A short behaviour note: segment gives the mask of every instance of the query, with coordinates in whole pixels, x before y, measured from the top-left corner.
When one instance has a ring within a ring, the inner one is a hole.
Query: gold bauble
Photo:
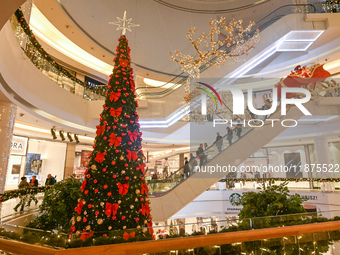
[[[126,226],[123,226],[123,229],[126,229]]]
[[[132,177],[135,179],[137,179],[137,176]]]
[[[122,169],[121,174],[125,174],[125,170],[123,170]]]
[[[137,195],[140,194],[140,190],[138,189],[136,189],[135,192]]]
[[[83,199],[83,205],[87,204],[86,203],[85,199],[84,201]]]
[[[137,229],[140,229],[140,226],[138,224]]]
[[[134,205],[130,205],[130,209],[134,209]]]
[[[148,223],[147,220],[144,220],[144,224],[147,224]]]
[[[118,204],[121,204],[121,200],[118,200]]]
[[[87,211],[83,211],[85,212],[82,214],[87,215]]]
[[[97,221],[97,222],[100,226],[103,222],[103,219],[101,218],[100,217]]]
[[[100,205],[103,206],[106,204],[103,202],[101,202]]]
[[[86,231],[87,229],[89,231],[91,228],[90,224],[89,226],[88,224],[86,227]]]
[[[77,219],[78,222],[80,222],[82,218],[81,216],[78,216]]]
[[[112,226],[110,226],[109,225],[108,230],[111,230],[112,228]]]
[[[138,198],[135,198],[135,202],[138,202]]]
[[[141,161],[140,157],[139,159],[138,157],[137,161]]]
[[[91,165],[91,169],[94,170],[98,169],[97,168],[97,166],[95,165]]]
[[[78,229],[78,231],[76,231],[76,234],[80,234],[81,233]]]
[[[145,233],[147,232],[147,228],[143,228],[142,232],[143,230],[143,233]]]
[[[120,156],[120,160],[124,160],[124,157],[122,156]]]

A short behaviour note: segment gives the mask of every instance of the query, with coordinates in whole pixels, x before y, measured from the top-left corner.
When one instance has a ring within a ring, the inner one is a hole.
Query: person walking
[[[30,187],[29,186],[29,184],[27,182],[27,178],[25,177],[21,177],[21,181],[18,186],[19,189],[26,188]]]
[[[55,178],[53,176],[52,177],[50,173],[49,175],[48,173],[47,178],[45,182],[45,186],[50,186],[55,184],[56,182]]]
[[[220,154],[222,151],[223,140],[222,137],[218,131],[217,134],[217,135],[215,143],[217,148]]]
[[[196,154],[200,161],[200,165],[199,165],[200,167],[203,166],[204,162],[205,156],[203,148],[203,144],[199,144],[201,145],[199,146],[197,152],[196,150]]]

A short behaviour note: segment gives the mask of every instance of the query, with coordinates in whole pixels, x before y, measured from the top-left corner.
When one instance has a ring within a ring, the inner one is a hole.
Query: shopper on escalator
[[[200,167],[203,166],[205,158],[205,154],[203,148],[203,144],[199,144],[201,145],[199,146],[197,152],[196,150],[196,154],[200,161],[200,165],[199,165]]]

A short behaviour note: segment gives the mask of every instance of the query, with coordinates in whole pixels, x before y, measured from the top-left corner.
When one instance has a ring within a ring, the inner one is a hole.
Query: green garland
[[[340,178],[228,178],[228,177],[225,179],[221,179],[220,182],[268,182],[279,181],[298,182],[306,181],[311,182],[340,182]]]
[[[56,62],[43,48],[37,40],[25,19],[23,14],[21,10],[17,9],[15,13],[15,15],[20,25],[30,41],[34,47],[41,56],[44,59],[61,72],[68,78],[72,80],[86,88],[100,95],[103,93],[98,93],[104,89],[102,89],[93,87],[88,85],[84,82],[80,80],[70,73],[61,65]]]
[[[45,186],[41,187],[36,187],[21,189],[14,190],[7,192],[4,193],[6,194],[0,194],[0,203],[3,202],[7,201],[7,200],[23,196],[28,195],[35,195],[39,193],[42,193],[49,189],[51,189],[51,186]]]

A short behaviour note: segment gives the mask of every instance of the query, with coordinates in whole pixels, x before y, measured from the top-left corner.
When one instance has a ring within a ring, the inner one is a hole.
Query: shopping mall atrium
[[[340,108],[340,0],[38,0],[0,0],[0,156],[0,254],[214,254],[340,254]]]

